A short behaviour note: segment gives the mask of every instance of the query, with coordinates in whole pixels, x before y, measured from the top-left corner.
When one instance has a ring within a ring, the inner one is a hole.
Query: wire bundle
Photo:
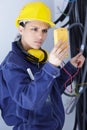
[[[77,0],[74,4],[73,9],[70,14],[69,17],[69,25],[72,25],[74,23],[78,23],[82,24],[83,28],[80,26],[76,26],[71,29],[70,30],[70,45],[71,53],[71,57],[75,56],[79,51],[83,51],[82,52],[86,58],[85,64],[84,65],[76,79],[76,83],[78,84],[83,83],[83,85],[82,85],[77,88],[79,92],[80,87],[81,88],[83,88],[81,93],[79,93],[79,99],[76,106],[76,115],[75,122],[73,130],[76,130],[77,127],[77,125],[79,130],[86,130],[87,128],[87,106],[86,102],[87,96],[87,85],[84,83],[87,82],[87,0]]]
[[[87,98],[87,0],[72,0],[71,2],[69,1],[65,10],[61,12],[63,13],[61,15],[54,23],[56,24],[61,21],[62,22],[68,15],[70,20],[61,27],[64,27],[68,25],[69,25],[69,31],[70,43],[71,57],[75,56],[77,53],[81,51],[85,57],[86,58],[85,63],[81,70],[79,72],[78,76],[76,76],[75,81],[76,83],[75,90],[77,94],[77,97],[75,99],[73,104],[76,106],[76,111],[75,122],[73,130],[76,130],[78,125],[78,130],[87,130],[87,102],[86,104]],[[74,107],[73,105],[72,109]],[[71,95],[66,95],[69,96]]]

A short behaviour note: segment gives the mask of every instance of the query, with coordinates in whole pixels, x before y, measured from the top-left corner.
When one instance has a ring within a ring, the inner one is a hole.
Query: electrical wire
[[[87,7],[86,10],[85,21],[84,32],[82,42],[80,50],[83,54],[86,44],[86,40],[87,34]]]
[[[56,20],[54,22],[56,25],[59,21],[63,21],[67,16],[69,16],[73,8],[74,4],[75,1],[73,1],[71,5],[70,5],[69,1],[64,11],[63,11],[59,9],[61,8],[57,7],[60,12],[62,15]]]
[[[62,12],[58,6],[58,8],[61,14],[61,16],[53,23],[57,24],[60,20],[61,22],[68,16],[69,16],[69,20],[63,25],[62,26],[62,27],[66,27],[68,25],[69,34],[70,46],[71,57],[75,56],[77,53],[81,51],[86,58],[85,63],[79,72],[79,75],[74,79],[75,83],[75,92],[74,94],[70,93],[64,92],[65,95],[71,97],[72,97],[73,101],[68,109],[69,111],[67,112],[72,112],[75,107],[76,107],[75,121],[74,125],[73,130],[76,130],[78,125],[78,129],[81,130],[86,130],[87,128],[87,106],[86,102],[87,96],[87,0],[74,0],[76,1],[70,0],[72,1],[69,1],[65,10],[63,11]],[[70,75],[70,80],[66,82],[72,81],[72,77]]]
[[[80,26],[72,28],[70,31],[70,41],[71,57],[72,57],[77,54],[77,49],[82,52],[85,57],[87,57],[87,22],[87,18],[86,20],[87,14],[87,1],[85,0],[77,0],[75,3],[75,7],[74,5],[73,9],[70,14],[69,19],[69,24],[72,25],[74,23],[78,23],[82,24],[83,27]],[[87,119],[86,121],[87,115],[86,116],[87,106],[86,102],[87,96],[87,84],[86,86],[87,78],[87,58],[86,59],[85,63],[75,80],[77,85],[76,86],[76,90],[77,88],[78,92],[82,92],[79,95],[78,101],[75,106],[76,106],[76,113],[74,126],[73,130],[76,130],[77,127],[77,125],[79,130],[86,130],[87,128]]]

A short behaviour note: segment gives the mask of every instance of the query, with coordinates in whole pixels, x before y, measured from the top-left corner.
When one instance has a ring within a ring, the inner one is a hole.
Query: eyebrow
[[[40,29],[39,28],[39,27],[34,25],[30,26],[36,28]],[[50,28],[48,27],[46,28],[41,29],[44,30],[46,29],[46,30]]]

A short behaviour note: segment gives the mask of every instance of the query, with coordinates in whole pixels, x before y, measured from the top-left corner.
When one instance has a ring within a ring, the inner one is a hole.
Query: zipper
[[[38,68],[40,67],[39,61],[37,64]]]

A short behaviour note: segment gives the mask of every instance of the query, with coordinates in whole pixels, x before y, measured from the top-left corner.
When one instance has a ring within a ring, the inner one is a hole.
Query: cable
[[[82,42],[80,49],[80,50],[83,54],[86,44],[86,40],[87,34],[87,7],[86,10],[85,23],[84,32]]]
[[[68,13],[69,7],[69,2],[67,6],[64,11],[63,13],[62,11],[62,15],[55,21],[54,22],[56,25],[59,21],[63,21],[66,16],[64,15]]]
[[[78,76],[75,78],[76,86],[75,85],[77,93],[77,94],[79,93],[78,101],[77,101],[75,105],[73,101],[73,105],[74,104],[72,108],[77,107],[76,108],[75,121],[73,130],[76,130],[77,127],[77,125],[79,130],[86,130],[87,126],[87,114],[86,116],[87,108],[86,100],[87,98],[87,84],[86,86],[87,78],[87,18],[86,20],[87,14],[87,0],[77,0],[74,4],[73,9],[70,14],[69,17],[69,27],[73,25],[74,23],[78,23],[79,24],[78,28],[77,26],[73,26],[72,29],[69,30],[70,42],[71,57],[75,56],[77,53],[81,51],[86,58],[85,64],[84,65],[80,71]],[[70,109],[72,110],[74,109]]]
[[[71,24],[68,28],[68,30],[72,29],[73,27],[78,26],[82,28],[83,29],[84,29],[83,25],[80,23],[75,23]]]
[[[70,0],[66,8],[64,11],[59,10],[63,13],[62,14],[56,21],[55,20],[56,24],[60,21],[62,22],[67,16],[69,16],[69,20],[63,25],[61,26],[64,27],[68,25],[69,34],[70,46],[71,57],[74,57],[77,53],[81,51],[85,57],[86,58],[85,63],[79,72],[79,75],[74,79],[75,83],[75,92],[74,94],[65,92],[63,93],[67,96],[72,97],[72,99],[74,99],[72,103],[71,101],[71,105],[68,110],[70,110],[67,112],[72,112],[75,107],[76,107],[75,121],[73,130],[76,130],[78,125],[78,129],[81,130],[86,130],[87,128],[87,113],[86,115],[87,110],[87,106],[86,102],[87,96],[87,64],[87,0],[75,0],[75,1],[70,3]],[[70,82],[71,80],[71,76],[69,81],[66,82]],[[67,9],[66,13],[65,11]]]
[[[62,14],[56,21],[53,22],[56,24],[60,21],[62,21],[67,17],[65,16],[69,16],[73,8],[74,4],[74,2],[77,0],[74,0],[71,5],[71,7],[69,1],[64,11],[63,12],[62,11],[58,8],[60,11],[61,12],[63,13]]]

